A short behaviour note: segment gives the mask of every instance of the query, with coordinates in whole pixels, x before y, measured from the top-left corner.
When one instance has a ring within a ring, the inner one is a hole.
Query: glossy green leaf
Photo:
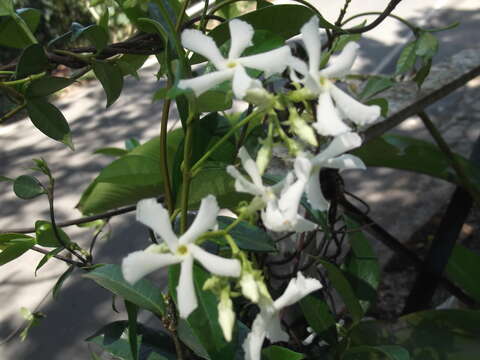
[[[413,80],[414,80],[420,88],[422,85],[429,73],[431,68],[432,63],[432,59],[427,59],[429,60],[424,61],[421,67],[417,72]]]
[[[439,178],[460,185],[460,182],[454,170],[450,167],[449,162],[440,150],[433,144],[425,141],[398,135],[384,135],[370,141],[359,148],[352,151],[353,154],[358,156],[364,161],[367,166],[387,167],[416,172]],[[463,157],[459,155],[455,155],[458,161],[464,168],[471,181],[476,187],[480,188],[480,169]]]
[[[66,271],[60,276],[55,284],[53,289],[52,292],[52,298],[57,299],[60,291],[63,286],[64,282],[69,278],[75,269],[75,265],[70,265]]]
[[[431,32],[422,32],[418,38],[417,42],[418,44],[415,51],[416,55],[424,57],[429,58],[433,57],[438,50],[439,45],[438,40]]]
[[[137,343],[139,351],[139,355],[138,360],[176,360],[174,345],[170,337],[164,331],[150,328],[139,323],[137,325]],[[133,360],[127,338],[128,334],[128,321],[116,321],[106,325],[85,340],[97,345],[107,353],[111,355],[116,359],[129,360]]]
[[[59,109],[45,100],[44,98],[27,99],[27,109],[30,119],[37,129],[38,129],[47,136],[55,140],[62,142],[73,150],[74,148],[71,136],[70,128],[65,118]]]
[[[344,219],[349,231],[348,236],[351,248],[345,261],[345,273],[364,311],[367,311],[371,304],[375,303],[377,296],[377,291],[380,281],[380,267],[375,253],[370,243],[361,230],[360,225],[350,219]]]
[[[37,266],[35,269],[35,276],[37,276],[37,274],[38,270],[44,266],[48,261],[49,260],[56,255],[57,255],[62,251],[65,249],[63,247],[59,247],[54,249],[47,254],[45,254],[37,265]]]
[[[338,344],[335,318],[334,317],[325,301],[312,295],[309,295],[300,300],[299,304],[301,308],[306,320],[311,328],[318,334],[321,339],[331,345]]]
[[[480,277],[480,256],[477,252],[468,249],[461,245],[457,244],[455,247],[447,265],[446,270],[447,277],[462,288],[466,292],[480,303],[480,285],[479,281]]]
[[[242,220],[238,225],[233,228],[229,233],[233,238],[236,244],[243,250],[261,252],[275,252],[276,250],[275,244],[271,237],[263,230]],[[217,218],[219,229],[223,229],[233,222],[235,219],[223,216]]]
[[[50,222],[46,221],[39,220],[35,222],[35,232],[37,237],[37,241],[39,245],[47,247],[58,247],[64,245],[60,243],[55,234],[53,226]],[[69,244],[71,241],[68,236],[61,228],[57,227],[58,233],[64,244]]]
[[[106,148],[101,148],[94,151],[94,154],[100,154],[115,157],[120,157],[127,154],[128,152],[127,150],[119,148],[111,147],[104,147]]]
[[[127,155],[116,160],[106,168],[102,170],[96,180],[100,183],[104,182],[109,183],[124,185],[142,186],[159,185],[161,184],[161,173],[159,163],[147,157],[136,155]]]
[[[126,300],[125,301],[125,307],[127,311],[128,319],[128,339],[130,347],[131,353],[132,358],[136,360],[138,359],[138,353],[137,330],[137,324],[138,306]]]
[[[74,80],[66,78],[60,77],[46,76],[39,79],[32,81],[28,87],[26,91],[26,97],[30,98],[39,97],[45,97],[56,92],[65,88],[74,83]]]
[[[10,15],[14,12],[13,1],[11,0],[0,0],[0,16],[6,16]]]
[[[302,353],[295,352],[289,349],[275,345],[272,345],[262,350],[262,358],[265,358],[265,360],[298,360],[305,359],[305,357]]]
[[[141,145],[139,141],[138,140],[134,138],[130,138],[125,141],[125,147],[127,151],[130,151],[140,146]]]
[[[0,174],[0,182],[14,182],[14,179],[4,176],[1,176]]]
[[[371,76],[368,80],[359,96],[363,100],[368,99],[377,94],[389,88],[395,84],[390,78],[382,76]]]
[[[354,291],[351,285],[341,270],[334,264],[324,260],[318,259],[319,263],[323,265],[327,271],[328,275],[328,279],[331,281],[332,285],[339,294],[353,319],[355,323],[361,320],[364,314],[364,312]]]
[[[107,99],[107,103],[106,107],[110,106],[117,100],[121,93],[123,86],[123,75],[121,69],[115,64],[106,61],[96,60],[92,63],[93,70],[96,76],[100,82],[106,94]]]
[[[194,265],[193,271],[194,275],[194,283],[198,302],[198,306],[187,319],[188,323],[196,336],[209,355],[211,360],[234,359],[235,350],[231,343],[226,342],[218,322],[218,314],[217,307],[218,301],[216,296],[210,291],[202,291],[204,283],[211,275],[198,266]],[[171,266],[169,273],[169,287],[176,303],[176,289],[178,282],[180,266]]]
[[[147,55],[124,54],[116,63],[119,67],[123,75],[123,76],[130,75],[138,79],[139,79],[137,72],[143,65],[146,61],[148,59],[148,55]]]
[[[397,61],[395,74],[400,74],[405,73],[412,69],[415,64],[416,58],[416,53],[417,43],[418,42],[414,41],[409,43],[405,46],[400,54],[399,58]]]
[[[404,316],[393,322],[386,322],[373,320],[360,322],[351,330],[349,339],[351,347],[362,346],[376,346],[397,345],[402,347],[409,351],[411,360],[441,359],[446,360],[477,360],[480,352],[480,325],[480,311],[470,310],[429,310]],[[371,359],[379,359],[371,357],[362,357],[358,354],[358,360]]]
[[[353,360],[358,359],[358,355],[361,354],[367,353],[374,356],[381,354],[385,356],[389,360],[410,360],[410,355],[408,351],[404,348],[396,345],[381,345],[377,346],[359,346],[348,349],[345,353],[342,359],[349,360]]]
[[[0,21],[0,46],[3,46],[20,49],[24,48],[32,44],[32,40],[27,36],[23,30],[12,17],[3,17]],[[41,17],[41,12],[36,9],[29,8],[17,9],[17,13],[20,17],[27,25],[33,34],[38,27]]]
[[[35,238],[25,237],[18,237],[14,239],[11,239],[7,242],[4,241],[1,245],[2,249],[0,253],[0,266],[1,266],[19,257],[31,248],[36,244]]]
[[[108,27],[110,15],[109,12],[109,8],[106,6],[104,6],[102,10],[103,12],[100,17],[98,21],[98,25],[102,28],[107,35],[109,34],[109,25]]]
[[[31,239],[35,240],[35,238],[31,236],[25,234],[15,233],[2,233],[4,234],[0,234],[0,250],[4,250],[7,247],[16,242],[15,241],[16,240],[31,240]]]
[[[356,42],[360,40],[361,38],[361,34],[347,34],[345,35],[341,35],[336,39],[334,44],[332,48],[333,48],[333,52],[338,52],[342,51],[345,46],[350,42]]]
[[[30,75],[37,74],[41,73],[47,69],[49,63],[42,46],[39,44],[32,44],[24,49],[21,55],[16,68],[16,78],[19,79],[25,78]]]
[[[142,279],[132,286],[124,280],[120,266],[116,265],[105,265],[95,269],[84,275],[86,277],[93,280],[98,284],[115,294],[137,305],[141,308],[149,310],[158,315],[163,316],[165,310],[165,306],[162,294],[159,288],[146,279]]]
[[[97,25],[91,25],[84,27],[78,23],[77,26],[72,26],[72,41],[74,41],[81,37],[88,39],[96,49],[98,54],[107,46],[108,42],[108,33],[101,26]]]
[[[35,177],[27,175],[21,175],[15,179],[13,184],[13,188],[15,195],[22,199],[28,200],[34,198],[38,196],[47,193],[41,184]]]
[[[197,100],[198,112],[205,112],[222,111],[230,109],[232,105],[232,94],[230,91],[210,90],[201,95]]]

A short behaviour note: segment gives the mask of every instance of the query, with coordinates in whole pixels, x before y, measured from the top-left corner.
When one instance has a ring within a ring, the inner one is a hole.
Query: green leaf
[[[458,285],[471,296],[477,300],[480,304],[480,286],[479,282],[480,276],[480,256],[478,253],[468,249],[461,245],[457,244],[455,247],[447,265],[446,270],[447,277],[452,281]]]
[[[75,149],[72,142],[70,129],[68,123],[62,113],[53,105],[48,102],[43,98],[27,99],[27,108],[28,114],[34,126],[47,136],[55,140],[62,142],[73,150]]]
[[[66,78],[60,77],[46,76],[39,79],[32,81],[29,85],[27,89],[25,94],[27,98],[41,97],[45,97],[67,87],[76,81]]]
[[[104,182],[109,183],[124,185],[142,186],[157,185],[161,185],[161,174],[159,162],[147,157],[138,155],[127,155],[116,160],[106,168],[102,170],[96,180],[100,183]]]
[[[421,87],[421,86],[428,75],[430,71],[432,63],[431,59],[428,60],[423,62],[422,66],[417,72],[413,80],[416,82],[419,87]]]
[[[64,248],[63,247],[59,247],[54,249],[47,254],[44,255],[38,264],[35,270],[35,276],[37,276],[37,271],[47,263],[48,261],[49,260],[56,255],[58,255],[60,252],[64,250]]]
[[[138,140],[134,138],[130,138],[125,141],[125,147],[127,151],[130,151],[140,146],[141,145],[139,141]]]
[[[37,74],[41,73],[47,69],[49,62],[46,56],[42,46],[39,44],[32,44],[24,49],[18,62],[16,69],[16,78],[19,79],[25,78],[30,75]]]
[[[14,9],[12,0],[0,0],[0,16],[8,16],[14,13]]]
[[[127,311],[128,319],[128,337],[132,358],[136,360],[138,359],[138,353],[137,330],[137,324],[138,306],[126,300],[125,301],[125,307]]]
[[[439,45],[438,40],[431,32],[422,32],[418,38],[417,42],[418,44],[416,48],[415,52],[417,56],[421,56],[426,58],[430,58],[434,56],[438,50]]]
[[[387,99],[383,98],[374,98],[376,99],[371,99],[365,102],[366,105],[378,105],[381,109],[381,116],[387,117],[388,116],[389,106]]]
[[[120,266],[114,265],[104,265],[84,275],[85,277],[93,280],[98,284],[115,294],[144,309],[146,309],[162,317],[165,311],[165,306],[161,292],[158,288],[149,281],[144,279],[139,280],[135,285],[131,285],[124,280]]]
[[[376,346],[395,345],[403,347],[410,353],[413,360],[439,359],[444,360],[477,360],[480,352],[480,325],[480,310],[430,310],[411,314],[401,317],[396,322],[370,321],[362,321],[351,329],[349,339],[351,347],[360,346]],[[357,356],[354,360],[374,359]]]
[[[311,328],[325,341],[330,345],[334,345],[338,343],[336,325],[335,319],[325,301],[313,295],[309,295],[300,300],[299,304],[301,308],[306,320]]]
[[[101,26],[97,25],[92,25],[85,27],[77,23],[77,26],[72,26],[72,41],[74,41],[81,37],[84,37],[89,40],[96,49],[98,54],[107,46],[108,42],[108,33]]]
[[[204,282],[211,276],[199,266],[194,265],[193,272],[194,283],[198,302],[198,306],[196,310],[192,312],[187,321],[194,333],[209,355],[211,360],[234,359],[235,350],[231,343],[226,342],[218,322],[218,314],[217,307],[218,301],[216,296],[211,292],[202,290]],[[177,301],[176,286],[177,288],[180,266],[171,266],[169,273],[169,288],[172,293],[175,302]]]
[[[286,348],[274,345],[272,345],[262,350],[262,358],[265,358],[267,360],[298,360],[305,359],[305,355],[298,353]]]
[[[395,74],[400,74],[405,73],[412,69],[415,64],[416,58],[417,41],[414,41],[407,44],[403,49],[397,61]]]
[[[11,239],[7,242],[3,241],[1,245],[2,250],[0,253],[0,266],[1,266],[17,258],[33,247],[36,243],[35,239],[30,237],[18,237]],[[19,235],[17,234],[7,234],[10,235]],[[2,234],[2,238],[5,234]]]
[[[360,229],[360,225],[350,219],[346,218],[345,221],[349,232],[348,236],[351,248],[347,256],[345,263],[345,273],[365,313],[376,300],[377,296],[377,289],[380,282],[380,267],[376,256],[368,240]]]
[[[425,141],[397,135],[384,135],[370,141],[361,147],[352,151],[354,155],[358,156],[364,161],[367,166],[387,167],[411,171],[428,175],[438,178],[460,185],[460,182],[455,172],[450,166],[448,160],[438,148],[433,144]],[[473,185],[480,189],[480,169],[468,160],[461,156],[456,154],[457,161],[463,166]]]
[[[224,91],[218,90],[213,89],[204,93],[197,98],[197,104],[199,112],[205,112],[222,111],[230,109],[232,105],[232,92],[228,91]]]
[[[109,10],[108,6],[104,6],[102,10],[103,10],[103,12],[99,19],[98,24],[104,31],[107,35],[108,37],[109,31],[109,26],[108,28],[109,18]]]
[[[103,147],[105,148],[101,148],[94,151],[94,154],[100,154],[115,157],[120,157],[127,154],[129,152],[124,149],[112,147]]]
[[[334,44],[332,48],[334,52],[338,52],[342,51],[345,46],[350,42],[356,42],[360,40],[361,38],[361,34],[347,34],[345,35],[341,35],[336,39]]]
[[[59,292],[60,291],[64,283],[73,272],[75,269],[75,265],[71,264],[68,268],[58,279],[54,286],[53,290],[52,291],[52,297],[57,300]]]
[[[352,316],[354,322],[358,322],[363,318],[364,312],[354,291],[351,285],[345,276],[339,268],[334,264],[324,260],[319,259],[318,262],[324,266],[328,273],[328,278],[331,282],[336,291],[338,292],[347,308]]]
[[[5,17],[0,20],[0,46],[4,46],[13,48],[22,49],[32,44],[32,40],[27,36],[23,30],[12,17]],[[35,32],[40,22],[41,16],[41,12],[36,9],[27,8],[17,10],[17,14],[21,17],[33,34]]]
[[[0,174],[0,182],[14,182],[14,179],[4,176],[1,176]]]
[[[46,192],[42,185],[35,177],[27,175],[21,175],[15,179],[13,184],[13,188],[15,195],[22,199],[26,200],[34,198],[38,196],[46,193]]]
[[[229,233],[233,238],[238,246],[243,250],[261,252],[275,252],[276,250],[275,244],[265,231],[245,221],[241,221],[238,225],[233,228]],[[223,216],[217,218],[219,229],[223,229],[232,223],[235,219]]]
[[[9,246],[16,243],[15,240],[32,240],[30,239],[36,240],[33,237],[25,234],[13,233],[3,233],[5,234],[0,234],[0,250],[3,250]]]
[[[381,353],[379,354],[385,355],[387,359],[392,360],[410,360],[410,355],[408,351],[404,348],[400,346],[394,345],[381,345],[379,346],[359,346],[348,349],[345,353],[342,359],[349,360],[347,359],[353,360],[358,359],[356,356],[363,353],[376,354]],[[350,355],[355,355],[353,357]]]
[[[96,76],[101,83],[107,97],[107,108],[113,104],[117,100],[121,93],[123,86],[123,75],[121,69],[115,64],[105,61],[95,60],[92,64],[93,69]]]
[[[390,78],[382,76],[371,76],[368,80],[359,96],[361,100],[365,100],[389,88],[395,84]]]
[[[121,71],[123,76],[130,75],[134,77],[138,80],[139,78],[137,72],[143,65],[146,61],[148,59],[148,55],[125,54],[120,59],[115,62],[119,67]]]
[[[35,232],[37,237],[37,241],[39,245],[46,247],[58,247],[64,245],[59,242],[55,234],[53,226],[50,222],[46,221],[39,220],[35,222]],[[72,242],[68,236],[61,228],[57,227],[58,233],[64,244],[69,244]]]

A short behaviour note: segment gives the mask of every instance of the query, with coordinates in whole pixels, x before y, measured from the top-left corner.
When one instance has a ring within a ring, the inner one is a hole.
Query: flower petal
[[[313,208],[322,211],[326,211],[329,207],[329,202],[325,198],[321,190],[320,182],[319,177],[319,173],[320,169],[318,169],[312,173],[307,184],[306,189],[307,200]]]
[[[256,79],[251,78],[246,72],[244,67],[240,65],[236,65],[232,83],[232,89],[234,94],[237,99],[243,99],[249,89],[258,88],[262,87],[261,83]]]
[[[359,46],[358,44],[353,42],[349,42],[344,48],[340,54],[334,59],[333,64],[328,66],[324,69],[320,71],[320,75],[328,78],[335,77],[339,78],[347,75],[351,68],[355,60]]]
[[[303,83],[304,79],[302,79],[298,78],[295,72],[301,73],[300,74],[304,77],[308,75],[308,67],[306,63],[298,58],[291,56],[289,60],[288,65],[290,68],[290,77],[294,82]]]
[[[261,213],[262,222],[267,229],[278,232],[289,231],[291,227],[289,223],[285,221],[283,213],[279,210],[278,203],[275,199],[268,202],[266,208]]]
[[[303,37],[303,41],[308,55],[309,61],[309,70],[312,75],[318,73],[319,68],[320,64],[321,48],[321,41],[319,31],[319,21],[317,16],[313,16],[307,23],[302,26],[301,31]]]
[[[194,258],[198,261],[210,272],[216,275],[222,276],[239,277],[241,272],[241,265],[238,259],[229,259],[218,256],[210,253],[206,251],[197,245],[192,244],[188,246]]]
[[[229,80],[233,77],[234,73],[233,69],[227,69],[209,73],[199,76],[195,78],[180,80],[177,86],[182,89],[192,89],[197,97],[210,89],[223,82]]]
[[[281,323],[279,314],[275,311],[265,322],[266,324],[265,329],[266,337],[272,342],[287,342],[290,338],[288,334],[281,328]]]
[[[342,114],[356,124],[362,126],[370,124],[376,121],[379,117],[381,112],[381,108],[376,105],[366,105],[356,100],[352,97],[334,85],[331,85],[330,93],[335,102],[337,107]]]
[[[292,229],[294,231],[299,233],[311,231],[315,230],[318,226],[318,225],[306,219],[299,215],[297,215],[296,223],[295,224]]]
[[[211,37],[204,35],[201,31],[192,29],[188,29],[183,31],[181,37],[182,45],[186,48],[191,50],[203,56],[209,60],[214,64],[216,68],[220,70],[224,68],[225,60],[221,54],[219,48]]]
[[[367,168],[361,159],[353,155],[345,154],[340,156],[330,159],[325,162],[325,166],[331,168],[343,170],[346,169],[360,169],[364,170]]]
[[[283,216],[284,220],[294,226],[296,222],[300,201],[308,179],[299,179],[290,186],[282,191],[282,193],[278,201],[278,206]]]
[[[234,166],[230,165],[228,166],[227,166],[226,170],[228,174],[235,178],[235,190],[238,192],[243,192],[253,194],[251,195],[256,195],[261,196],[263,193],[262,189],[261,189],[254,184],[248,181]]]
[[[163,267],[174,264],[179,263],[181,260],[177,257],[171,254],[165,254],[151,253],[143,251],[137,251],[131,253],[122,260],[122,270],[123,276],[128,283],[133,284],[145,276],[154,271]]]
[[[316,130],[319,135],[328,136],[336,136],[346,132],[350,131],[350,129],[341,119],[338,113],[333,104],[330,94],[326,91],[321,93],[318,100],[317,110],[317,121],[312,125]]]
[[[305,278],[299,271],[296,278],[291,279],[286,289],[283,294],[279,298],[274,301],[274,307],[278,312],[282,309],[295,303],[304,297],[312,292],[322,288],[322,284],[316,279],[312,278]]]
[[[263,188],[263,182],[259,171],[255,161],[251,158],[247,150],[242,146],[239,151],[238,156],[240,158],[243,167],[250,177],[255,185],[259,188]]]
[[[327,160],[338,156],[348,151],[360,146],[362,142],[361,137],[356,133],[352,132],[348,132],[338,136],[334,138],[326,148],[311,160],[314,166],[323,166]]]
[[[266,327],[265,320],[259,312],[253,323],[252,327],[250,332],[243,343],[242,347],[245,353],[245,360],[261,360],[261,352],[263,344],[266,334]]]
[[[246,67],[264,71],[267,77],[275,73],[280,73],[284,71],[290,59],[291,55],[290,49],[288,46],[284,46],[277,49],[272,50],[267,52],[249,56],[240,58],[238,60],[239,63]]]
[[[201,235],[214,227],[217,223],[216,219],[220,210],[218,206],[216,198],[212,195],[209,195],[202,199],[197,215],[191,225],[188,229],[179,239],[179,244],[183,244],[181,245],[192,243]]]
[[[172,229],[168,212],[155,198],[151,198],[147,199],[144,199],[138,202],[136,212],[136,220],[149,227],[164,240],[172,253],[176,251],[178,243],[177,237]]]
[[[179,283],[177,287],[177,296],[178,308],[180,317],[185,319],[197,308],[198,304],[194,286],[193,275],[193,256],[186,256],[183,260],[181,264],[181,270],[180,274]]]
[[[244,50],[248,47],[252,45],[252,40],[254,33],[253,27],[249,24],[243,21],[236,19],[234,19],[229,22],[229,26],[231,39],[231,44],[228,57],[233,60],[239,58]]]

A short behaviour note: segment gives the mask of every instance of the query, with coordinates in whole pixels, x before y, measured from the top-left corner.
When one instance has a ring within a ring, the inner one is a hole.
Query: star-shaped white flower
[[[126,281],[132,284],[148,274],[160,268],[170,265],[180,263],[181,269],[179,283],[177,287],[177,297],[180,317],[185,318],[198,307],[193,280],[193,263],[194,259],[201,263],[207,270],[216,275],[223,276],[239,277],[241,272],[241,263],[235,259],[227,259],[210,253],[193,243],[197,238],[216,225],[216,220],[219,210],[217,202],[213,194],[203,198],[197,215],[187,231],[178,238],[172,228],[167,210],[153,198],[141,200],[137,206],[137,220],[148,226],[164,240],[170,253],[161,253],[154,251],[162,246],[150,247],[145,251],[135,251],[123,259],[122,266],[123,275]]]
[[[323,211],[328,210],[329,203],[322,194],[320,182],[320,170],[323,168],[330,168],[342,170],[349,169],[366,169],[365,165],[361,159],[353,155],[344,153],[361,145],[361,138],[357,133],[349,132],[335,137],[325,149],[309,160],[304,159],[310,162],[311,168],[309,177],[306,189],[307,199],[313,208]]]
[[[288,46],[284,46],[267,52],[254,55],[241,57],[241,55],[246,48],[252,45],[252,40],[254,33],[253,27],[249,24],[243,21],[236,19],[232,19],[229,23],[231,42],[228,58],[224,58],[214,40],[210,37],[197,30],[189,29],[183,31],[181,38],[183,46],[203,56],[213,63],[217,71],[205,74],[191,79],[181,80],[178,85],[179,88],[186,89],[192,89],[197,97],[211,88],[227,80],[233,79],[232,84],[232,89],[236,98],[241,99],[245,96],[248,90],[262,87],[260,81],[251,78],[246,72],[245,67],[264,71],[267,77],[275,73],[280,73],[284,71],[291,54]]]
[[[376,105],[367,106],[359,102],[337,87],[330,78],[340,78],[348,74],[355,60],[359,46],[355,43],[349,42],[332,64],[319,71],[321,55],[321,41],[319,30],[318,18],[314,16],[300,29],[308,56],[308,65],[299,59],[292,56],[290,66],[294,71],[291,71],[292,80],[301,83],[313,93],[318,95],[318,103],[316,111],[317,119],[313,126],[320,135],[327,136],[335,136],[352,130],[342,119],[345,118],[360,126],[371,124],[380,117],[380,107]],[[295,74],[295,71],[304,77],[300,80]]]
[[[236,191],[252,194],[263,201],[264,207],[261,213],[262,220],[265,226],[270,230],[280,232],[289,231],[302,232],[314,230],[318,225],[305,219],[298,214],[301,198],[307,183],[310,169],[308,160],[302,159],[295,161],[295,175],[290,172],[283,181],[273,186],[264,186],[257,164],[250,156],[243,146],[239,152],[239,157],[244,169],[250,177],[251,181],[247,180],[234,166],[227,166],[227,171],[231,176],[235,178],[235,187]]]
[[[322,288],[321,284],[317,279],[311,278],[306,278],[299,272],[296,278],[291,279],[284,293],[277,300],[273,301],[269,298],[263,298],[260,302],[260,312],[253,322],[251,331],[245,340],[243,346],[245,353],[245,360],[260,360],[262,347],[265,337],[274,342],[285,341],[289,341],[289,335],[282,329],[279,314],[281,310],[297,302],[312,292]]]

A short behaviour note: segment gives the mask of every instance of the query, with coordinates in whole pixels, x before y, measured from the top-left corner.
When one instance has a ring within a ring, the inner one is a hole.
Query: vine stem
[[[204,162],[206,162],[211,155],[223,144],[239,129],[256,117],[261,115],[261,114],[265,113],[265,109],[261,111],[255,112],[252,113],[236,124],[214,145],[195,163],[191,169],[191,173],[195,175],[200,169]]]
[[[387,16],[397,20],[405,25],[410,28],[413,32],[417,31],[418,27],[412,23],[394,14],[391,13]],[[362,13],[356,14],[348,18],[342,22],[342,26],[354,19],[365,16],[376,15],[382,15],[382,12],[366,12]]]
[[[196,116],[196,111],[193,111],[193,109],[189,109],[190,114],[187,120],[185,132],[184,155],[182,166],[182,182],[181,205],[182,212],[181,215],[180,227],[182,235],[186,230],[187,226],[188,204],[188,200],[190,185],[192,178],[192,172],[190,168],[190,164],[193,141],[193,121]]]
[[[27,104],[25,103],[22,104],[16,107],[0,118],[0,124],[1,124],[25,108]]]
[[[166,99],[163,106],[162,113],[161,121],[160,138],[160,168],[163,175],[164,183],[165,203],[169,213],[172,213],[174,206],[172,196],[172,190],[170,180],[170,176],[168,167],[167,152],[167,129],[169,117],[169,112],[171,104],[171,99]],[[166,87],[170,87],[171,83],[169,80]]]
[[[53,255],[54,259],[55,258],[71,265],[74,265],[78,267],[82,267],[83,265],[82,263],[75,261],[61,255],[57,255]],[[33,247],[29,249],[32,250],[42,254],[47,255],[51,252],[49,251],[37,246],[33,246]]]
[[[43,73],[34,74],[22,79],[15,80],[3,82],[0,84],[7,86],[17,85],[22,84],[26,82],[32,81],[43,77],[46,75],[46,72],[41,72]]]

